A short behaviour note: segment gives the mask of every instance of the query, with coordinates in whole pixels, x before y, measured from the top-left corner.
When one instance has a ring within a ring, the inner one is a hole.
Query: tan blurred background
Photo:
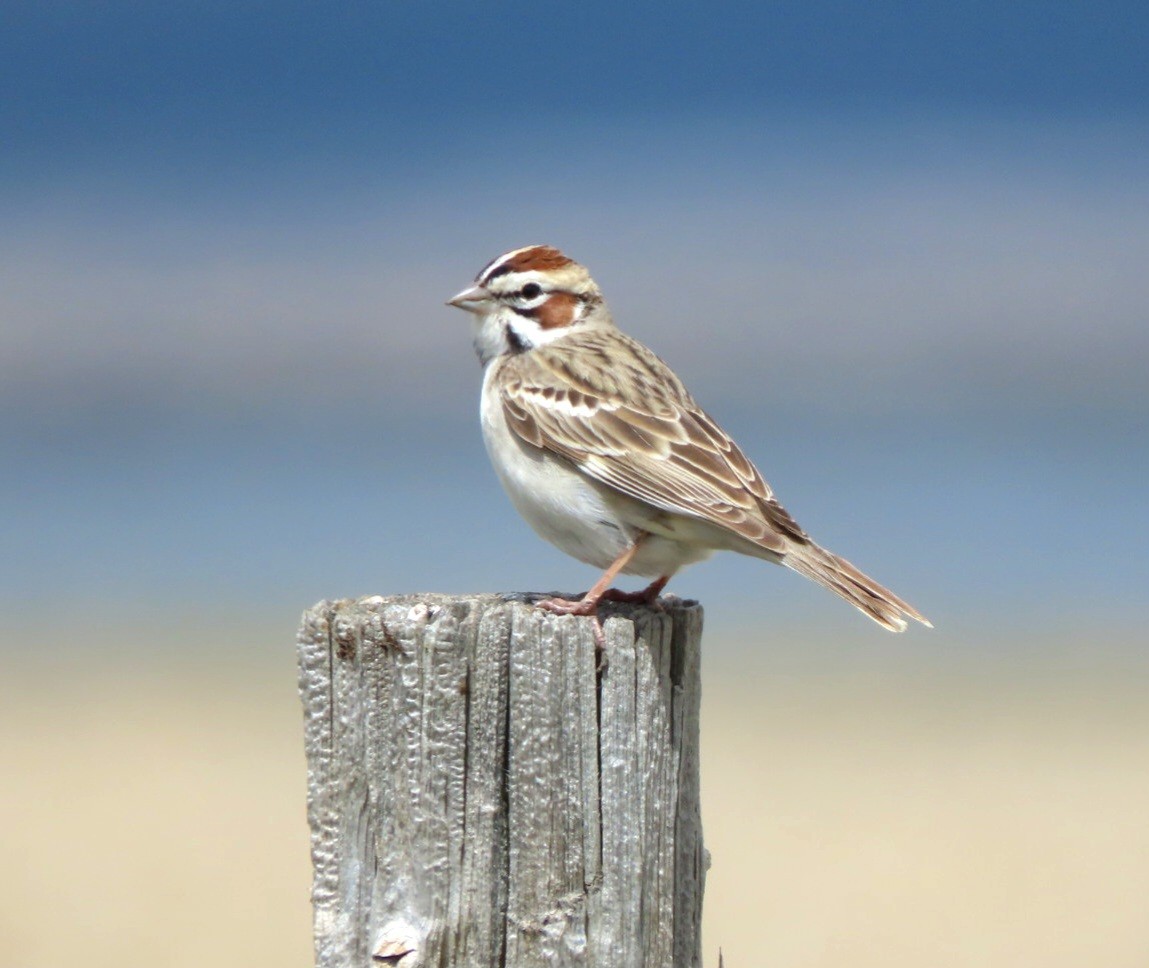
[[[798,654],[765,639],[758,655],[707,641],[702,739],[705,837],[713,859],[705,901],[705,961],[713,967],[720,946],[728,966],[1081,968],[1142,968],[1149,953],[1149,704],[1145,700],[1149,669],[1125,643],[1065,639],[1041,637],[1042,658],[923,654],[891,666],[839,647],[810,645]],[[13,625],[0,692],[0,870],[0,964],[13,968],[198,966],[304,968],[311,960],[304,761],[290,621],[272,625],[240,615],[210,626],[183,615],[158,641],[130,622],[121,643],[96,640],[91,654],[78,649],[90,629],[79,612],[53,621]]]

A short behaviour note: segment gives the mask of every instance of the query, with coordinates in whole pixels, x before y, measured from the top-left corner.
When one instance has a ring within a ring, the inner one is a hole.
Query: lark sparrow
[[[733,440],[697,405],[673,371],[649,349],[617,329],[599,289],[585,268],[550,246],[532,245],[500,255],[480,272],[473,285],[447,302],[474,315],[474,346],[484,369],[481,409],[482,430],[490,458],[513,504],[539,534],[572,556],[606,571],[581,600],[549,599],[538,604],[556,613],[596,616],[602,599],[653,601],[677,569],[724,549],[783,564],[832,590],[886,629],[904,631],[907,617],[931,625],[918,611],[843,559],[818,546],[777,501],[771,489]],[[620,572],[655,578],[643,593],[621,593],[609,587]]]

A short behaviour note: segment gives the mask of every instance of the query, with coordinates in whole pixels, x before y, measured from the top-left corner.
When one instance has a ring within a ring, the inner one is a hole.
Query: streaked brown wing
[[[589,476],[666,511],[707,520],[771,550],[785,551],[786,539],[806,542],[806,535],[778,503],[758,471],[737,446],[696,404],[667,365],[643,346],[618,331],[580,332],[577,343],[561,340],[501,361],[504,367],[502,401],[509,426],[522,440],[566,457]]]

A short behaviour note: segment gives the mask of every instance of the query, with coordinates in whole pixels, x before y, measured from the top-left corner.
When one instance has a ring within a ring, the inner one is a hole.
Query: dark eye
[[[542,292],[542,288],[539,284],[531,282],[525,285],[520,292],[520,296],[525,299],[530,300],[539,296]]]

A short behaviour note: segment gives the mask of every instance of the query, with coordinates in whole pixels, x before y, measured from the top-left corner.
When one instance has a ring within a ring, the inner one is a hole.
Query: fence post
[[[410,596],[322,602],[305,613],[299,636],[300,687],[305,716],[316,960],[318,968],[595,966],[603,968],[694,968],[700,964],[700,922],[705,865],[699,810],[698,737],[701,606],[672,600],[661,607],[615,605],[604,608],[605,654],[599,661],[589,619],[552,615],[530,605],[528,596]]]

